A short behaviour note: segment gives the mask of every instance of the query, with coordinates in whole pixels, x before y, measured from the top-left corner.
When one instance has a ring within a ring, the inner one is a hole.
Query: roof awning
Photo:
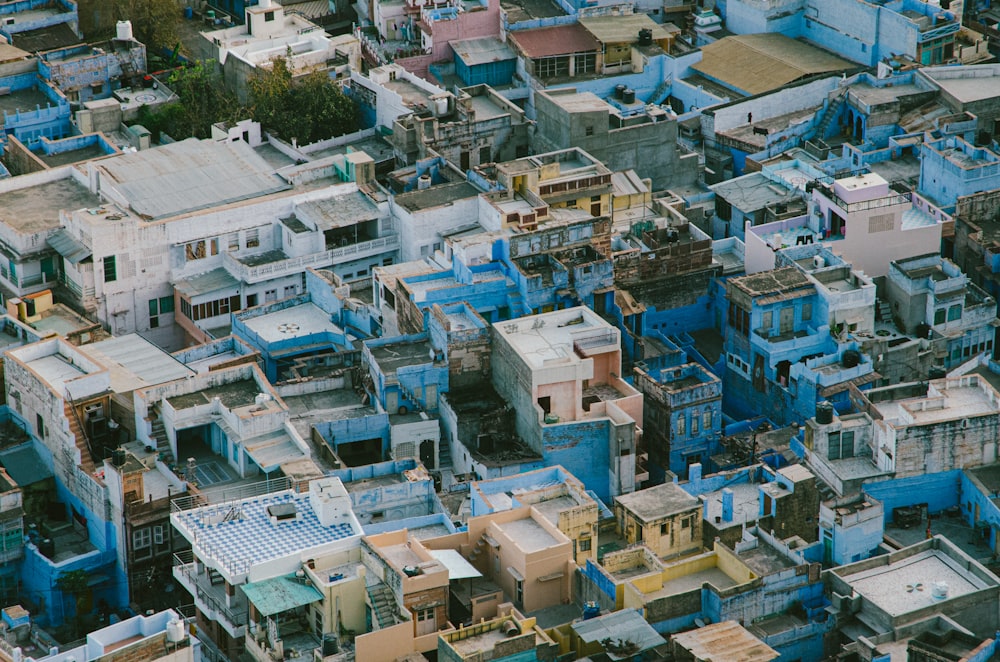
[[[242,587],[248,599],[262,616],[266,617],[319,601],[323,599],[323,595],[304,578],[298,578],[292,575],[273,578],[249,584]]]
[[[66,260],[75,265],[90,257],[92,253],[84,244],[75,238],[65,228],[61,228],[48,237],[47,241],[50,246]]]
[[[429,550],[430,554],[437,560],[443,564],[448,571],[449,575],[449,580],[454,580],[476,578],[482,577],[482,574],[463,557],[457,551],[449,549],[442,550]]]
[[[301,460],[306,456],[284,429],[279,430],[254,437],[243,441],[244,449],[253,461],[266,473],[272,472],[285,463]]]

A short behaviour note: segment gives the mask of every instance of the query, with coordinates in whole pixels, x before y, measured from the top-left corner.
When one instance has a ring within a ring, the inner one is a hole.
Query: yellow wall
[[[391,662],[414,651],[414,638],[413,625],[409,621],[356,637],[355,642],[355,654],[357,660],[369,662]]]

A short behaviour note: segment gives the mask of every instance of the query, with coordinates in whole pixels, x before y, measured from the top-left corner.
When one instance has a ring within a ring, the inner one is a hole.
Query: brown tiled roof
[[[584,52],[594,51],[599,48],[599,44],[589,32],[577,22],[573,24],[512,32],[509,37],[526,56],[533,59],[537,58]]]

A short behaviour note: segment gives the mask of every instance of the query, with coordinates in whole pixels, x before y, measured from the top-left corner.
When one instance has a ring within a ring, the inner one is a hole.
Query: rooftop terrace
[[[100,204],[100,199],[70,176],[58,180],[31,186],[13,189],[8,186],[0,189],[0,222],[5,224],[21,232],[34,233],[60,227],[59,211],[63,210],[72,211]],[[20,183],[15,178],[7,183]]]

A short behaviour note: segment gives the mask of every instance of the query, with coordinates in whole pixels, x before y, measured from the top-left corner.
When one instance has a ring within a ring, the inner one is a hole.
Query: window
[[[193,321],[214,317],[221,315],[227,315],[232,312],[236,312],[240,310],[240,297],[236,295],[228,298],[196,304],[191,304],[185,299],[181,299],[181,313]],[[172,304],[169,310],[162,308],[163,299],[160,299],[160,313],[173,312]]]
[[[537,78],[549,78],[559,76],[569,76],[569,56],[557,56],[555,57],[547,57],[534,60],[534,73]],[[580,72],[579,67],[576,71]]]
[[[763,313],[762,317],[762,321],[761,328],[766,331],[769,331],[772,327],[772,315],[771,310]]]
[[[828,459],[837,459],[854,457],[854,431],[843,431],[841,432],[833,432],[828,437]]]
[[[273,11],[268,11],[264,13],[264,18],[265,22],[273,22],[275,19],[275,12]]]
[[[145,529],[133,530],[133,547],[135,550],[149,548],[151,543],[151,532],[149,528],[143,528]]]
[[[699,432],[699,420],[698,411],[692,412],[691,429],[691,434],[696,436]]]
[[[594,127],[592,126],[587,126],[585,129],[585,135],[588,136],[593,136],[594,134]]]
[[[161,525],[155,525],[153,528],[153,540],[154,544],[159,545],[163,545],[165,541],[164,532],[164,527]]]
[[[46,438],[46,433],[45,429],[44,420],[40,414],[36,414],[36,427],[38,436],[42,438]]]
[[[706,410],[703,414],[703,422],[702,426],[704,430],[710,430],[712,425],[712,410]]]
[[[805,303],[802,307],[802,321],[811,321],[812,317],[812,303]]]
[[[686,433],[686,421],[683,415],[677,418],[676,433],[679,436],[684,436]]]
[[[105,283],[113,282],[117,280],[116,265],[116,260],[115,256],[107,256],[103,258],[104,280]]]
[[[669,522],[660,524],[660,536],[666,536],[670,534],[670,529]]]
[[[259,233],[259,229],[252,229],[247,231],[246,236],[246,247],[251,248],[260,247]]]
[[[591,539],[589,538],[579,539],[579,551],[586,552],[591,550]]]
[[[272,302],[277,300],[277,292],[276,288],[271,290],[265,290],[265,303]]]
[[[947,313],[947,318],[948,322],[958,320],[961,318],[962,309],[961,304],[956,304],[949,307]]]
[[[228,251],[233,252],[239,251],[240,247],[239,242],[239,233],[232,233],[227,236],[228,247]]]
[[[430,621],[434,620],[434,609],[433,608],[429,609],[421,609],[415,610],[418,623],[419,622]]]
[[[523,604],[523,580],[519,579],[515,581],[515,602],[519,605]]]
[[[934,317],[934,324],[941,324],[945,322],[946,313],[946,309],[939,309],[935,310]]]
[[[166,314],[174,312],[174,300],[172,296],[167,296],[149,300],[148,304],[150,321],[150,328],[158,328],[160,325],[159,315]]]

